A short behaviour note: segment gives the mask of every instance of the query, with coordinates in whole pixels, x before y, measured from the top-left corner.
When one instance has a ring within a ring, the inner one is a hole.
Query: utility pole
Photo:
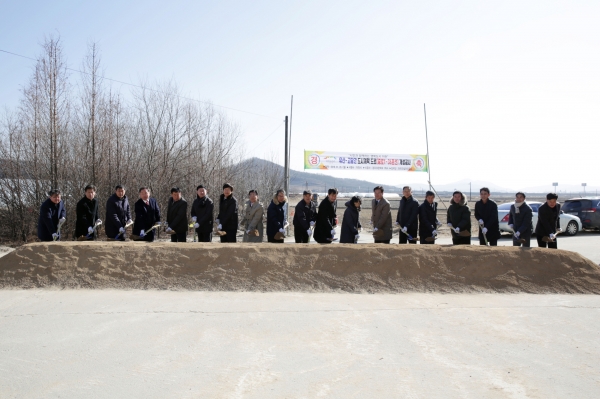
[[[285,116],[285,150],[284,155],[285,153],[284,168],[284,189],[287,196],[289,193],[289,160],[288,137],[288,116]]]

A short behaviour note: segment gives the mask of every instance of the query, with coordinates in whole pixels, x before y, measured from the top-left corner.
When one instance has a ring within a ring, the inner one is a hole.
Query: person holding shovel
[[[43,203],[40,208],[40,212],[38,222],[38,237],[41,241],[46,242],[56,241],[60,240],[60,233],[58,228],[59,224],[64,223],[66,216],[66,210],[61,199],[61,194],[60,190],[55,189],[48,192],[48,198]]]
[[[437,226],[441,224],[437,218],[437,202],[434,202],[435,194],[431,191],[426,191],[426,200],[418,207],[420,244],[434,244],[437,233]]]
[[[403,189],[403,197],[401,198],[397,217],[395,224],[400,227],[399,242],[401,244],[417,244],[418,216],[419,203],[412,195],[412,188],[406,185]]]
[[[479,227],[479,239],[480,245],[487,245],[488,242],[490,246],[497,246],[498,239],[500,238],[500,234],[498,216],[498,208],[496,203],[490,199],[490,190],[486,187],[480,188],[480,200],[475,203],[475,217],[478,221]]]
[[[171,190],[171,197],[168,202],[166,225],[167,226],[165,231],[167,234],[171,234],[171,242],[186,242],[187,240],[188,223],[187,216],[187,201],[182,196],[180,188],[174,186]]]
[[[91,240],[95,239],[94,228],[98,219],[98,200],[95,198],[96,194],[96,187],[93,185],[87,185],[84,189],[84,197],[78,201],[76,208],[75,238],[78,239],[82,236],[81,240]]]
[[[281,189],[277,191],[270,204],[267,211],[267,238],[269,243],[284,243],[285,231],[288,225],[286,208],[287,198],[284,190]]]
[[[304,191],[302,200],[296,205],[293,221],[295,242],[298,243],[308,243],[313,232],[311,228],[314,227],[316,220],[316,205],[312,200],[312,192],[309,190]]]
[[[192,204],[191,215],[195,230],[198,238],[198,242],[212,242],[213,220],[214,203],[208,196],[207,189],[202,185],[197,185],[197,197]]]
[[[137,240],[141,241],[154,242],[156,232],[154,226],[158,223],[160,223],[161,216],[159,206],[156,199],[152,198],[149,187],[143,187],[139,188],[139,198],[134,205],[135,220],[132,231],[132,236],[138,236]]]
[[[319,205],[314,230],[314,238],[316,242],[323,244],[329,244],[334,241],[336,232],[335,229],[337,222],[336,207],[337,207],[336,203],[338,192],[337,188],[329,188],[327,197],[323,199]]]
[[[105,232],[109,240],[125,241],[126,237],[126,227],[132,224],[130,207],[127,196],[125,194],[126,190],[124,186],[120,185],[115,186],[115,193],[107,200],[106,207]]]
[[[447,223],[451,230],[453,245],[470,245],[471,235],[471,215],[470,208],[468,207],[466,199],[462,192],[458,191],[454,191],[447,213]]]
[[[372,213],[371,222],[373,226],[373,235],[375,243],[382,243],[389,244],[392,237],[392,220],[391,209],[389,201],[383,197],[384,189],[382,186],[376,186],[373,191],[374,193],[374,198],[372,201]]]
[[[264,209],[258,200],[258,194],[257,190],[253,189],[249,191],[248,198],[250,199],[246,202],[244,216],[241,224],[244,226],[244,231],[243,242],[263,242],[263,223]]]
[[[558,196],[553,193],[549,193],[546,197],[547,201],[538,208],[538,219],[535,231],[538,244],[538,247],[558,249],[556,236],[560,230],[560,221],[561,205],[557,203]]]
[[[532,221],[533,213],[532,209],[526,202],[526,197],[524,193],[518,192],[515,196],[515,203],[511,205],[508,224],[514,232],[513,239],[513,246],[517,246],[530,247],[530,241],[533,229]]]
[[[223,186],[223,194],[220,195],[219,208],[219,213],[217,217],[217,232],[224,232],[225,234],[221,235],[220,238],[221,243],[236,242],[236,237],[238,225],[238,204],[237,200],[233,195],[233,186],[226,182]]]
[[[359,218],[359,213],[361,209],[362,199],[358,196],[353,196],[350,201],[345,203],[346,208],[341,225],[340,243],[354,244],[358,242],[360,229],[362,228]]]

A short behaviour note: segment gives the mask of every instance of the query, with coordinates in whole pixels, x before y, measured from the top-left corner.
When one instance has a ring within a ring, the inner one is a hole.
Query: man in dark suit
[[[535,231],[539,248],[540,247],[557,249],[557,240],[556,236],[560,230],[560,221],[561,205],[557,203],[558,196],[554,193],[550,193],[546,195],[547,201],[538,208],[538,218]]]
[[[125,194],[125,187],[121,185],[117,185],[115,188],[115,193],[107,200],[106,209],[106,216],[105,231],[108,238],[113,240],[117,239],[123,242],[126,238],[125,227],[131,220],[131,215],[129,202]]]
[[[75,237],[76,239],[82,237],[91,240],[95,239],[94,228],[95,224],[98,219],[98,201],[95,197],[96,193],[96,187],[92,185],[87,185],[84,190],[85,194],[83,198],[77,203],[76,212],[76,222]]]
[[[166,232],[171,235],[171,242],[186,242],[188,228],[187,209],[187,201],[182,196],[180,188],[176,187],[171,189],[171,198],[169,199],[167,213],[167,221],[166,219],[167,227]]]
[[[134,205],[135,221],[133,226],[132,235],[140,236],[140,240],[151,242],[155,240],[156,230],[148,231],[157,223],[159,223],[161,218],[160,211],[157,201],[150,196],[150,191],[148,187],[143,187],[139,189],[139,198]]]
[[[58,227],[59,223],[64,223],[66,216],[66,210],[62,201],[61,200],[61,191],[56,189],[50,191],[48,194],[49,198],[41,205],[39,218],[38,221],[38,238],[42,241],[49,241],[60,240],[60,234],[58,231]]]

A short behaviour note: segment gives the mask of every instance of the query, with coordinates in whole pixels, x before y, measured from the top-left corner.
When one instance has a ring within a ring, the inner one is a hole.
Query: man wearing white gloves
[[[285,229],[287,226],[287,198],[284,190],[280,189],[275,194],[267,210],[267,240],[271,243],[284,243]]]
[[[213,213],[214,211],[214,203],[208,196],[207,189],[202,185],[197,185],[197,197],[192,204],[191,211],[192,220],[198,237],[198,242],[212,242],[212,235],[214,219]]]
[[[360,237],[359,233],[362,227],[358,217],[361,210],[362,199],[358,196],[353,196],[349,201],[345,203],[346,209],[344,213],[341,226],[340,241],[341,244],[353,244],[357,243]]]
[[[426,200],[418,207],[419,223],[419,234],[420,244],[434,244],[437,233],[438,224],[442,225],[437,218],[437,202],[434,202],[435,194],[431,191],[426,191]]]
[[[486,245],[485,238],[487,240],[490,246],[497,246],[497,242],[500,237],[498,214],[498,208],[496,203],[490,199],[490,190],[486,187],[480,188],[480,200],[475,203],[475,217],[478,221],[479,227],[479,239],[480,245]]]
[[[557,203],[558,196],[553,193],[549,193],[546,197],[547,201],[538,208],[538,219],[535,231],[538,244],[539,247],[557,249],[557,241],[556,236],[560,228],[560,219],[561,205]]]
[[[64,223],[66,216],[66,210],[61,199],[61,191],[56,189],[48,192],[48,197],[40,207],[40,213],[38,221],[38,238],[42,241],[53,241],[60,240],[60,235],[58,232],[58,225]]]
[[[141,187],[139,190],[139,198],[134,205],[135,221],[132,230],[132,236],[138,236],[138,240],[151,242],[154,241],[155,235],[155,230],[151,230],[154,225],[160,222],[161,216],[159,207],[156,199],[152,198],[150,190],[148,187]]]
[[[117,185],[115,188],[115,193],[107,200],[106,209],[106,214],[105,231],[109,240],[115,240],[124,241],[126,236],[124,227],[131,221],[131,216],[130,207],[127,196],[125,195],[126,189],[121,185]]]
[[[257,190],[253,189],[248,192],[248,200],[245,204],[245,210],[241,225],[244,226],[244,231],[243,242],[253,242],[258,243],[263,242],[263,224],[264,208],[258,199],[259,199]]]
[[[525,199],[526,197],[524,193],[518,192],[515,196],[515,203],[511,205],[508,224],[514,232],[513,239],[513,246],[517,246],[530,247],[530,241],[533,229],[532,220],[533,212],[531,207],[526,203]]]
[[[95,239],[94,234],[94,226],[98,218],[98,201],[95,197],[96,193],[96,187],[92,185],[87,185],[84,190],[84,197],[78,201],[76,208],[75,238],[83,240],[91,240]]]
[[[327,197],[323,199],[319,205],[315,223],[313,236],[316,242],[323,244],[328,244],[334,242],[336,232],[335,230],[337,217],[336,215],[338,190],[335,188],[329,188]]]
[[[303,198],[296,206],[293,220],[295,243],[308,243],[313,232],[311,228],[315,225],[316,217],[316,205],[312,200],[312,192],[309,190],[303,192]]]
[[[399,237],[399,243],[402,244],[417,244],[418,216],[419,203],[412,195],[412,188],[406,185],[403,189],[403,197],[401,198],[396,221],[396,225],[400,226],[401,230]]]
[[[217,231],[225,231],[225,235],[220,236],[221,243],[236,242],[237,231],[238,227],[238,204],[236,199],[233,194],[234,189],[232,185],[228,183],[223,183],[223,194],[220,195],[219,202],[219,213],[217,217]]]
[[[392,237],[392,217],[390,203],[383,197],[384,189],[382,186],[378,186],[373,189],[374,194],[374,198],[372,201],[372,216],[371,220],[373,227],[373,235],[375,243],[382,243],[389,244]]]
[[[166,232],[171,235],[171,242],[186,242],[188,226],[187,213],[187,201],[182,196],[180,188],[174,186],[171,190],[171,198],[169,199],[167,212],[166,227],[167,225]]]

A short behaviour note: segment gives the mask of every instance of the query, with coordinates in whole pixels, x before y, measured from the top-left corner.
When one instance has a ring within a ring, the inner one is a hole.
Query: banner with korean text
[[[305,150],[304,157],[304,170],[314,169],[325,170],[357,170],[392,171],[427,172],[427,155],[401,154],[383,154],[361,153],[349,153],[322,151],[313,151]]]

